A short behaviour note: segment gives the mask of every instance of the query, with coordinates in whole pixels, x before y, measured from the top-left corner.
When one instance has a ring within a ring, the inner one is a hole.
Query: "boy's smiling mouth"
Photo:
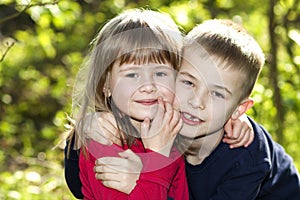
[[[204,122],[204,121],[197,117],[185,112],[181,112],[181,117],[184,123],[188,124],[189,125],[198,125]]]

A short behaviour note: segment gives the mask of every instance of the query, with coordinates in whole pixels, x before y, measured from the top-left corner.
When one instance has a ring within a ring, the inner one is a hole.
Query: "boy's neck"
[[[186,159],[189,164],[196,165],[201,164],[205,158],[209,156],[220,143],[223,137],[224,131],[224,129],[222,129],[217,132],[213,134],[194,140],[185,153]]]

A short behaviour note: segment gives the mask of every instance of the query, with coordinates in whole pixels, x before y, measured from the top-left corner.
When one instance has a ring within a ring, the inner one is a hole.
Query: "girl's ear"
[[[248,98],[244,100],[238,105],[238,106],[231,116],[232,119],[235,120],[237,119],[243,114],[251,108],[252,108],[252,107],[254,103],[253,99],[249,98]]]
[[[110,83],[110,73],[109,71],[106,77],[105,83],[103,88],[103,92],[105,97],[110,97],[111,96]]]

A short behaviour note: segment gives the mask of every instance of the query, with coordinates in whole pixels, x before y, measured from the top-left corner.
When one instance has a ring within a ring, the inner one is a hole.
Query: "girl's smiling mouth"
[[[153,105],[158,104],[158,100],[156,99],[144,99],[142,100],[136,100],[135,102],[146,106],[150,106]]]

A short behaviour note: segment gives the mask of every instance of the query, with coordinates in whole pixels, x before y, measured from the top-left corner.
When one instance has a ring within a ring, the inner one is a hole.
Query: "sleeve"
[[[210,199],[213,200],[233,200],[248,199],[246,200],[256,199],[257,196],[261,187],[261,184],[266,175],[270,172],[270,166],[267,161],[251,167],[241,169],[237,171],[238,170],[233,170],[226,176],[224,181],[218,186],[216,192]]]
[[[177,151],[175,150],[170,158],[164,156],[158,153],[154,152],[149,152],[145,154],[141,157],[144,165],[142,172],[138,181],[137,180],[137,185],[133,191],[139,190],[145,194],[153,195],[153,188],[156,188],[160,196],[155,196],[155,199],[164,199],[168,196],[174,199],[188,199],[188,188],[186,178],[185,169],[185,165],[184,161],[183,156],[179,155]],[[148,185],[153,185],[148,189],[144,187]]]
[[[100,199],[123,200],[121,199],[138,200],[142,199],[145,200],[149,200],[156,199],[163,200],[167,199],[171,186],[172,182],[175,178],[179,171],[178,164],[183,161],[182,158],[171,159],[164,156],[155,152],[147,153],[138,154],[141,156],[144,166],[146,166],[141,173],[140,178],[137,182],[136,186],[129,195],[110,188],[108,188],[102,185],[101,181],[95,180],[95,176],[91,169],[94,165],[94,155],[88,154],[93,158],[87,160],[80,154],[80,177],[83,185],[82,187],[82,191],[86,199],[92,199],[96,197],[96,199]],[[95,143],[94,148],[100,150],[98,151],[104,152],[104,147],[107,152],[112,150],[113,146],[110,147],[103,145]],[[177,199],[188,199],[186,198],[179,198]],[[178,187],[182,187],[179,186],[180,182],[178,182]],[[94,149],[89,148],[90,151]],[[87,166],[87,168],[83,167]]]
[[[89,166],[91,166],[91,162],[93,162],[93,161],[88,153],[87,153],[86,157],[83,153],[81,148],[79,162],[80,171],[79,175],[82,185],[82,186],[81,190],[85,200],[91,200],[96,199],[94,195],[93,189],[94,189],[96,182],[92,182],[91,180],[94,180],[89,176],[94,176],[90,173],[89,169],[90,170]],[[100,199],[102,199],[101,197]]]
[[[189,193],[187,181],[185,167],[185,162],[183,157],[179,158],[177,164],[179,166],[176,174],[171,184],[171,186],[168,197],[169,196],[176,200],[179,199],[189,199]]]
[[[64,150],[64,170],[65,178],[67,185],[69,188],[72,194],[78,199],[82,199],[83,197],[81,190],[82,185],[79,176],[79,150],[73,150],[74,140],[74,136],[72,140],[73,141],[67,141],[67,144]],[[69,154],[69,157],[67,157],[68,147],[68,143],[71,142],[71,146]]]

